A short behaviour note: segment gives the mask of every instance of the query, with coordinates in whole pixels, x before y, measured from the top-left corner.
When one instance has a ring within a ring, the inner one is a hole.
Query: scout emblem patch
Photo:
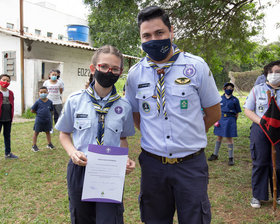
[[[143,102],[142,107],[144,112],[148,113],[149,111],[150,113],[150,106],[147,102]]]
[[[190,83],[192,81],[190,79],[185,77],[180,77],[182,78],[177,78],[175,81],[176,84],[183,85]]]
[[[118,106],[115,108],[115,113],[120,114],[122,113],[123,109],[122,107]]]
[[[183,109],[187,109],[188,107],[188,100],[181,100],[180,103],[180,108]]]
[[[184,69],[183,74],[188,77],[190,78],[191,77],[195,75],[196,71],[195,67],[191,64],[192,65],[186,65],[186,67]]]

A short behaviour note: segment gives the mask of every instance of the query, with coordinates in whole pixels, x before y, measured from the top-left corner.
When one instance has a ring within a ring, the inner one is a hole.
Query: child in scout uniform
[[[10,141],[11,135],[11,129],[14,112],[14,95],[12,91],[8,89],[11,80],[9,75],[5,74],[1,74],[0,77],[0,133],[3,125],[3,130],[5,149],[5,158],[8,159],[16,159],[19,157],[11,153],[11,139]]]
[[[253,208],[261,208],[261,201],[267,201],[269,198],[269,183],[272,190],[272,172],[271,149],[271,143],[259,125],[262,117],[269,107],[269,100],[266,92],[269,91],[271,96],[274,96],[278,107],[280,106],[280,60],[269,63],[269,64],[264,67],[264,74],[266,78],[266,83],[262,83],[253,87],[246,100],[244,107],[245,108],[244,113],[253,122],[250,131],[250,147],[252,162],[252,198],[250,204]],[[280,204],[280,143],[275,144],[276,152],[277,197],[277,204]]]
[[[237,137],[237,126],[236,122],[238,117],[238,113],[242,112],[241,111],[239,100],[234,96],[232,94],[234,90],[234,84],[233,84],[229,82],[224,84],[224,92],[226,92],[222,95],[221,106],[222,116],[220,120],[216,123],[214,129],[214,133],[217,137],[217,140],[215,146],[214,153],[208,158],[208,162],[209,161],[217,160],[219,151],[222,141],[223,137],[225,137],[227,141],[229,150],[228,152],[229,154],[229,158],[228,165],[234,165],[234,158],[233,147],[234,149],[233,137]]]
[[[64,110],[55,127],[60,131],[60,140],[62,145],[70,157],[67,172],[68,191],[69,199],[69,205],[72,223],[78,223],[83,224],[90,223],[123,224],[123,204],[94,202],[81,202],[85,167],[87,163],[88,144],[128,147],[126,137],[131,136],[135,133],[131,106],[126,99],[120,97],[117,93],[114,85],[122,73],[123,65],[123,56],[114,46],[105,45],[97,50],[93,56],[90,69],[95,79],[91,82],[86,90],[82,90],[71,95],[64,106]],[[135,165],[134,161],[128,159],[126,170],[128,174],[134,169]]]
[[[55,148],[51,142],[51,137],[50,132],[52,129],[52,116],[51,112],[53,111],[53,105],[52,101],[47,98],[48,92],[47,87],[42,86],[39,90],[39,95],[40,97],[31,108],[31,112],[36,113],[36,117],[34,127],[33,144],[32,149],[35,153],[39,151],[39,149],[36,144],[37,142],[37,138],[40,132],[45,132],[46,134],[47,139],[48,143],[47,148],[53,149]]]

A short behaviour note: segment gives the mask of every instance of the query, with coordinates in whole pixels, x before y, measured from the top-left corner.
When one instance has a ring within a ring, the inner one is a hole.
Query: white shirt
[[[49,94],[48,92],[48,97],[53,103],[53,105],[62,104],[61,96],[60,91],[61,87],[63,89],[64,87],[62,82],[57,80],[58,81],[54,84],[51,83],[50,80],[46,80],[43,84],[43,86],[47,87]]]

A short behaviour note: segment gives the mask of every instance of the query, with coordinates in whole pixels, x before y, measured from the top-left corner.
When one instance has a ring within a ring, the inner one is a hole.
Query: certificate
[[[90,144],[88,150],[87,160],[87,165],[85,171],[84,181],[82,195],[82,201],[103,202],[117,203],[121,203],[122,201],[123,190],[125,178],[126,165],[128,156],[128,148],[114,147],[111,146],[97,145]]]

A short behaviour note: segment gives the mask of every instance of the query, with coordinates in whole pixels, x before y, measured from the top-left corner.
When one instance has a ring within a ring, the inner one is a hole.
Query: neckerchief
[[[93,81],[86,90],[86,91],[90,98],[93,104],[95,110],[98,115],[98,127],[97,138],[96,138],[98,145],[103,145],[104,143],[104,138],[105,116],[108,112],[110,108],[113,104],[116,101],[121,98],[120,95],[117,94],[116,89],[114,85],[113,86],[110,97],[104,107],[100,106],[97,100],[94,95],[94,85],[95,81]]]
[[[158,81],[156,86],[157,92],[157,105],[158,117],[160,113],[160,108],[162,105],[162,109],[164,116],[167,117],[167,114],[165,104],[165,89],[164,82],[165,70],[173,65],[173,64],[177,59],[181,51],[180,50],[177,46],[173,44],[174,48],[174,52],[172,56],[166,64],[161,69],[157,64],[156,65],[148,55],[147,57],[147,61],[150,66],[157,71],[158,77]],[[162,104],[161,106],[160,102],[162,102]]]

